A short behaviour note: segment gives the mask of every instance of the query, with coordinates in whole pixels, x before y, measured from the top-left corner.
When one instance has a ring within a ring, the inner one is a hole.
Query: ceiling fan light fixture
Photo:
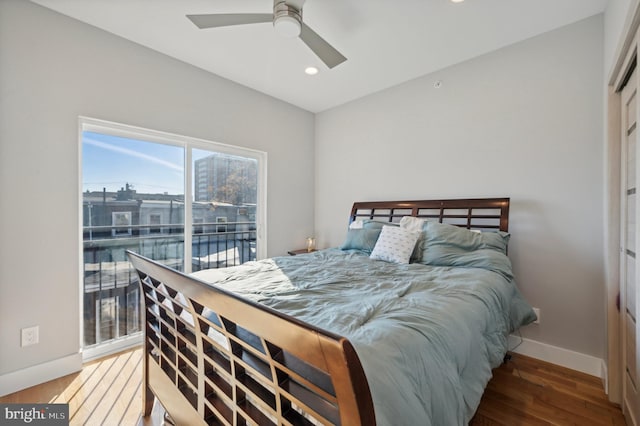
[[[275,17],[273,24],[274,28],[277,33],[282,36],[291,38],[298,37],[301,31],[301,26],[299,20],[291,16],[284,15],[286,16]]]
[[[302,11],[290,6],[284,0],[275,0],[273,3],[273,27],[277,33],[284,37],[298,37],[302,29]]]

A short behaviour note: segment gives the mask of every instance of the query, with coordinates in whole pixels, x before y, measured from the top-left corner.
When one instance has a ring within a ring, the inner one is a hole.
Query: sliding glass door
[[[264,208],[258,200],[264,196],[265,155],[259,152],[178,136],[89,119],[81,119],[82,169],[82,278],[83,343],[85,358],[90,358],[138,343],[140,331],[140,308],[137,278],[126,257],[126,250],[132,250],[180,271],[189,272],[207,268],[217,268],[240,264],[263,256],[259,252],[258,230],[264,219]]]

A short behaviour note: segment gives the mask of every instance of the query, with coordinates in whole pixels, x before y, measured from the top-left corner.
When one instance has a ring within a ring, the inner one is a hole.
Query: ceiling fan
[[[202,29],[238,25],[272,22],[274,28],[279,34],[289,37],[299,37],[330,69],[346,61],[345,57],[303,22],[302,15],[302,6],[306,0],[274,0],[273,13],[269,14],[260,13],[228,14],[208,14],[186,15],[198,28]]]

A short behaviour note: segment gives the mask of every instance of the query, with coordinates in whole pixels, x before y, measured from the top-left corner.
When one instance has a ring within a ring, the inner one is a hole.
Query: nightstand
[[[309,251],[306,249],[297,249],[299,250],[294,250],[288,251],[288,254],[292,256],[298,255],[300,254],[304,254],[316,251],[315,249]]]

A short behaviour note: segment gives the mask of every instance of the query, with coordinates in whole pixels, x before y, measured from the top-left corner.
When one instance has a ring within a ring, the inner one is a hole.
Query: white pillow
[[[419,236],[413,252],[410,259],[410,262],[418,260],[422,256],[421,247],[421,241],[426,237],[424,232],[426,219],[419,218],[411,216],[403,216],[400,221],[400,227],[409,231],[414,232],[418,232]]]
[[[364,227],[364,223],[363,219],[357,219],[350,223],[349,228],[350,229],[363,229]]]
[[[410,258],[420,234],[419,232],[415,232],[399,227],[383,226],[379,237],[370,256],[371,259],[381,260],[398,263],[409,263]]]
[[[425,219],[409,216],[403,216],[400,221],[400,227],[412,231],[420,232],[423,230],[423,226],[425,222]]]

